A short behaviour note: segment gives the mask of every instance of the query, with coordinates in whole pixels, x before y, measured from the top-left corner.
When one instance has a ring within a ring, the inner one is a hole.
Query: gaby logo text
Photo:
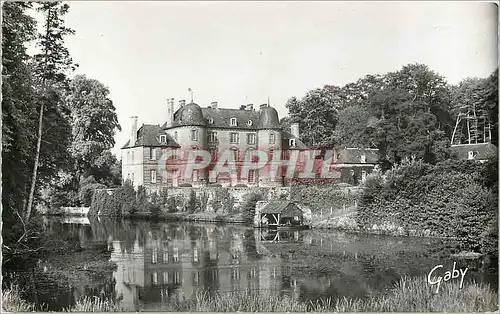
[[[443,277],[441,276],[435,277],[435,272],[436,274],[439,269],[443,268],[443,265],[438,265],[436,266],[429,272],[427,280],[428,280],[428,284],[433,285],[437,285],[436,288],[436,293],[438,293],[442,282],[446,282],[452,279],[455,279],[460,278],[460,290],[463,286],[463,283],[464,277],[468,269],[469,268],[461,269],[456,269],[456,262],[454,262],[453,267],[451,271],[447,271],[445,272]]]

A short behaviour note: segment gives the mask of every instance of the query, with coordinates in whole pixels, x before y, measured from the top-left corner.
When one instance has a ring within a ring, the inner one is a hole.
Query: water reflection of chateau
[[[235,291],[259,291],[263,293],[275,295],[285,292],[295,299],[299,297],[299,288],[295,280],[291,279],[290,270],[280,257],[259,254],[259,250],[265,250],[258,230],[238,229],[220,229],[207,227],[190,229],[170,226],[165,224],[158,233],[149,232],[142,243],[137,236],[134,243],[127,251],[123,242],[113,239],[111,259],[118,267],[114,274],[117,294],[123,296],[122,302],[125,307],[138,308],[145,304],[152,305],[185,298],[191,298],[197,290],[209,290],[223,293]]]

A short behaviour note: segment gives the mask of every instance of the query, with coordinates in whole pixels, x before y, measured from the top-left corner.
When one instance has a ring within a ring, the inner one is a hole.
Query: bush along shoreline
[[[197,291],[192,298],[173,301],[157,308],[145,308],[140,310],[149,311],[236,312],[379,312],[491,312],[498,311],[498,294],[487,285],[470,282],[465,283],[461,288],[459,281],[448,282],[441,287],[437,294],[436,287],[428,284],[426,277],[413,277],[411,278],[402,278],[387,293],[370,295],[365,298],[349,298],[343,297],[322,299],[306,302],[293,299],[287,296],[273,296],[265,292],[239,291],[228,293],[211,294],[205,291]],[[135,311],[139,309],[123,308],[120,303],[105,299],[84,297],[76,302],[76,306],[66,309],[69,312],[86,312]],[[32,311],[35,307],[31,304],[22,300],[20,292],[15,286],[2,292],[2,306],[4,311]]]
[[[359,192],[353,193],[342,191],[334,185],[299,185],[291,188],[291,201],[304,202],[311,208],[313,216],[312,228],[322,228],[354,233],[399,236],[428,237],[457,240],[461,252],[485,255],[498,259],[498,176],[497,157],[493,155],[487,163],[471,161],[448,160],[434,165],[408,160],[386,172],[375,171],[367,177]],[[89,214],[107,216],[185,221],[234,223],[251,224],[257,201],[270,198],[265,189],[248,192],[237,206],[234,197],[224,188],[217,189],[212,197],[202,191],[196,193],[192,190],[185,196],[177,194],[171,195],[165,190],[147,195],[145,187],[139,187],[137,191],[127,182],[111,195],[104,191],[94,192]]]

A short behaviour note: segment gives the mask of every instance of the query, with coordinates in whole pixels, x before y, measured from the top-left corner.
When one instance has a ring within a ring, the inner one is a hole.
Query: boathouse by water
[[[254,220],[254,227],[263,227],[276,228],[289,226],[292,227],[308,227],[311,220],[311,212],[309,208],[298,203],[288,200],[275,200],[268,202],[258,202],[256,208]]]

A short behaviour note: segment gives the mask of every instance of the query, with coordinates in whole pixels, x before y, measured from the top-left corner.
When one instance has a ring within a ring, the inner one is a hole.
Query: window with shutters
[[[269,144],[275,144],[276,138],[275,139],[275,135],[274,133],[270,133],[269,136]]]
[[[234,132],[233,132],[231,133],[230,134],[230,142],[231,144],[235,144],[239,143],[239,138],[238,133]]]
[[[247,144],[252,145],[256,144],[256,134],[254,133],[249,133],[247,136]]]

